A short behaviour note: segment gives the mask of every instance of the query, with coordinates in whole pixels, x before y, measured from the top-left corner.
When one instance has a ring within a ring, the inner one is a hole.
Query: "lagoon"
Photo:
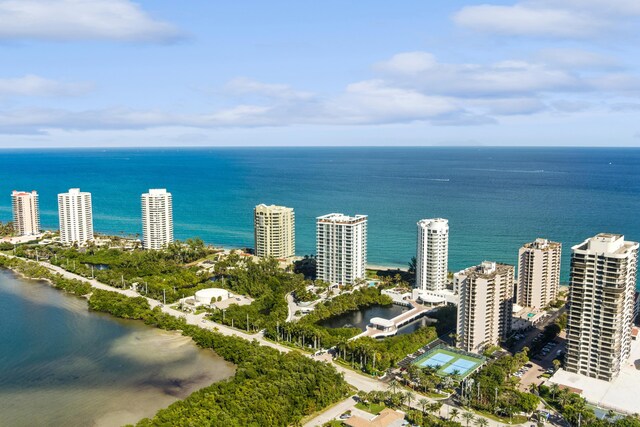
[[[15,426],[54,425],[77,426],[118,426],[151,416],[157,411],[201,388],[234,375],[235,367],[211,351],[197,348],[190,338],[146,326],[140,322],[116,319],[104,314],[88,311],[86,300],[62,293],[43,282],[21,279],[9,271],[0,269],[0,398],[1,424]]]

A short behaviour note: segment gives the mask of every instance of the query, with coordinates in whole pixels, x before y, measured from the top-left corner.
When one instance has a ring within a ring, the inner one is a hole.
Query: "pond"
[[[408,307],[392,304],[387,306],[375,305],[356,311],[349,312],[323,320],[318,325],[329,328],[354,327],[358,328],[364,331],[371,318],[376,317],[380,317],[390,319],[399,315],[404,312],[409,311]],[[426,318],[422,318],[401,327],[398,331],[398,334],[406,334],[411,333],[423,326],[428,325],[431,321]]]

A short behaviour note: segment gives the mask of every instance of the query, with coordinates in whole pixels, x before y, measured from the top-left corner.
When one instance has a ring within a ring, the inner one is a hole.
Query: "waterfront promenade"
[[[116,292],[131,297],[142,297],[146,298],[152,309],[159,306],[163,312],[179,318],[184,318],[188,324],[215,331],[227,336],[236,336],[250,341],[255,340],[261,345],[273,348],[283,352],[298,351],[289,347],[276,343],[265,338],[262,332],[252,334],[204,319],[204,314],[197,314],[185,313],[165,305],[154,299],[146,297],[135,291],[128,289],[115,288],[93,279],[85,278],[43,261],[39,261],[38,264],[68,279],[76,279],[90,284],[93,288]],[[364,375],[333,362],[327,354],[318,357],[311,354],[306,355],[311,358],[332,364],[337,371],[342,373],[346,382],[355,388],[366,392],[375,391],[388,391],[388,386],[377,378]],[[320,426],[325,422],[340,415],[343,411],[333,414],[338,410],[346,406],[346,402],[354,400],[350,397],[342,402],[329,408],[306,423],[304,427]],[[431,403],[437,401],[412,391],[415,396],[409,405],[415,409],[422,409],[418,402],[422,399],[426,399]],[[444,403],[439,414],[446,417],[454,407]],[[494,427],[506,425],[488,418],[488,427]],[[0,256],[5,256],[11,258],[17,257],[0,253]]]

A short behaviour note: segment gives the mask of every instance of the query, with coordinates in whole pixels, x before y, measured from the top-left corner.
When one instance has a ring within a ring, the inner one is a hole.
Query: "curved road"
[[[189,324],[194,325],[210,330],[214,330],[224,335],[240,337],[249,341],[256,340],[262,345],[276,349],[282,352],[293,351],[290,348],[265,339],[262,333],[250,334],[204,319],[204,314],[196,315],[179,311],[164,305],[161,310],[165,313],[178,317],[184,317]],[[70,272],[44,261],[37,262],[52,271],[61,274],[64,278],[80,280],[89,283],[93,288],[116,292],[131,297],[145,297],[152,308],[162,305],[159,301],[144,296],[135,291],[111,287],[94,279],[88,279]],[[325,361],[333,365],[336,370],[344,374],[345,381],[357,389],[367,392],[376,390],[383,391],[388,389],[386,384],[374,378],[366,376],[337,364],[329,360]],[[338,409],[339,412],[327,420],[333,419],[345,411],[341,409],[346,406],[346,402],[354,400],[350,397],[344,401],[328,409],[304,425],[309,427],[323,424],[325,419]],[[423,398],[435,403],[435,400],[411,391],[416,396],[410,403],[411,408],[422,409],[418,401]],[[454,407],[445,403],[440,411],[440,416],[447,416]],[[503,424],[487,418],[489,427],[503,426]],[[310,355],[306,356],[318,360],[325,360]],[[15,258],[10,255],[0,254],[0,255]],[[32,263],[37,261],[28,260]],[[478,418],[478,414],[473,414]]]

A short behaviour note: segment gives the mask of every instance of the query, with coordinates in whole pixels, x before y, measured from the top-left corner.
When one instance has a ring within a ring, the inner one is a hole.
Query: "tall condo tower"
[[[339,213],[332,213],[317,218],[317,278],[329,283],[339,285],[353,284],[357,279],[365,277],[367,261],[367,215],[357,215],[352,217]]]
[[[66,193],[58,194],[58,202],[60,233],[61,242],[67,244],[77,243],[81,245],[94,238],[93,232],[91,192],[81,192],[79,188],[72,188]]]
[[[255,247],[255,254],[260,257],[273,257],[279,259],[286,259],[295,256],[295,214],[292,208],[281,206],[260,204],[254,208],[254,225]]]
[[[533,242],[527,243],[520,248],[518,260],[518,292],[517,301],[520,306],[542,309],[557,298],[560,282],[560,268],[562,247],[561,243],[549,241],[545,239],[538,238]]]
[[[446,284],[448,269],[448,244],[449,228],[447,219],[437,218],[435,219],[423,219],[417,223],[418,229],[418,234],[416,264],[416,288],[426,291],[440,292],[446,289]]]
[[[491,345],[497,345],[500,340],[507,337],[511,329],[514,281],[514,266],[485,261],[482,264],[462,270],[454,275],[455,286],[459,293],[459,300],[457,320],[458,347],[467,351],[479,353]]]
[[[37,191],[26,192],[13,190],[12,195],[12,201],[13,223],[14,231],[17,236],[37,235],[40,231],[39,200]]]
[[[638,243],[626,241],[622,235],[601,233],[572,247],[567,340],[566,371],[572,372],[603,380],[610,381],[617,376],[623,363],[629,358],[632,338],[631,334],[634,311],[634,297],[637,271]]]
[[[163,189],[150,189],[148,193],[142,194],[141,200],[143,231],[143,247],[146,249],[158,250],[173,242],[172,194]]]

